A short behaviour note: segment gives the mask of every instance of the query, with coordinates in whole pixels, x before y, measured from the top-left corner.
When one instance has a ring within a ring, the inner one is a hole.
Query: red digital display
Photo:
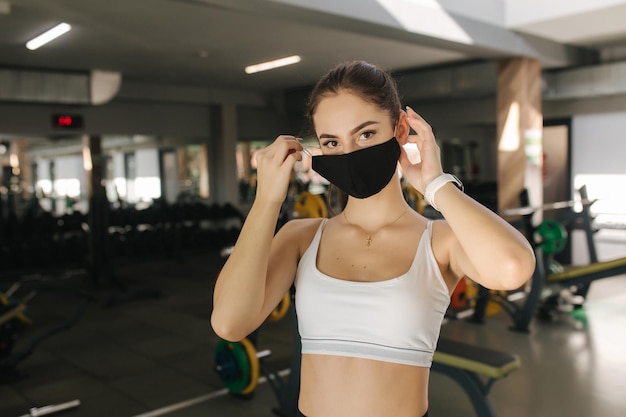
[[[53,128],[64,129],[79,129],[83,128],[83,119],[82,115],[58,114],[52,115],[52,122]]]

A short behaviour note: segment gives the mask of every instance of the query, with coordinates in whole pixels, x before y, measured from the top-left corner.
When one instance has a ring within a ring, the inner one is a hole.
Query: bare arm
[[[441,259],[447,266],[447,273],[452,276],[452,287],[464,274],[485,287],[495,289],[516,289],[525,283],[532,275],[535,265],[534,254],[530,245],[524,236],[499,216],[460,191],[451,183],[447,183],[436,192],[435,201],[446,221],[445,225],[437,228]],[[405,123],[415,130],[416,135],[403,134],[404,141],[416,143],[420,152],[421,161],[415,164],[410,162],[404,151],[400,158],[403,173],[415,188],[424,193],[426,184],[442,172],[440,153],[431,128],[426,121],[408,107],[407,112],[402,114],[401,123]],[[398,131],[403,132],[399,125]]]
[[[449,182],[436,193],[436,201],[449,227],[449,242],[450,270],[458,277],[465,275],[487,288],[509,290],[519,288],[530,278],[534,270],[535,262],[533,250],[525,237],[502,218],[463,193]]]
[[[214,330],[220,337],[229,340],[239,340],[246,336],[259,326],[284,295],[293,280],[297,264],[298,246],[290,242],[292,234],[287,227],[274,237],[274,232],[282,202],[286,195],[289,180],[294,163],[301,158],[300,152],[302,146],[288,137],[279,137],[274,143],[260,152],[257,158],[258,170],[258,181],[257,196],[243,226],[236,244],[218,277],[214,291],[214,301],[211,323]]]

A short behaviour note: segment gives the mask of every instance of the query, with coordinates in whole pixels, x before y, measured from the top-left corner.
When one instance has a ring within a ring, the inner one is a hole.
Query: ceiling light
[[[252,74],[258,72],[264,71],[298,63],[301,61],[301,56],[297,55],[287,57],[257,64],[248,66],[244,69],[247,74]]]
[[[26,47],[30,50],[35,50],[62,35],[68,32],[71,28],[70,24],[64,23],[60,23],[60,24],[32,39],[26,43]]]

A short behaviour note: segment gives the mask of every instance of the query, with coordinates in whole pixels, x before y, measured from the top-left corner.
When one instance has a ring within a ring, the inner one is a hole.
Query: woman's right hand
[[[301,160],[303,147],[294,136],[286,135],[281,135],[270,145],[258,152],[256,157],[257,167],[257,186],[256,199],[269,203],[275,203],[282,204],[286,197],[293,169],[296,162]]]

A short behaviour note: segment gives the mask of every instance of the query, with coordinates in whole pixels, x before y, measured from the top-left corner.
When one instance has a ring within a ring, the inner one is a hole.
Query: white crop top
[[[316,265],[317,254],[326,218],[321,223],[311,243],[300,260],[295,280],[296,291],[295,302],[303,354],[319,354],[354,357],[430,368],[440,331],[442,321],[450,301],[449,293],[434,256],[431,245],[432,223],[430,221],[420,240],[414,260],[409,270],[399,277],[377,282],[356,282],[334,278],[320,272]]]

